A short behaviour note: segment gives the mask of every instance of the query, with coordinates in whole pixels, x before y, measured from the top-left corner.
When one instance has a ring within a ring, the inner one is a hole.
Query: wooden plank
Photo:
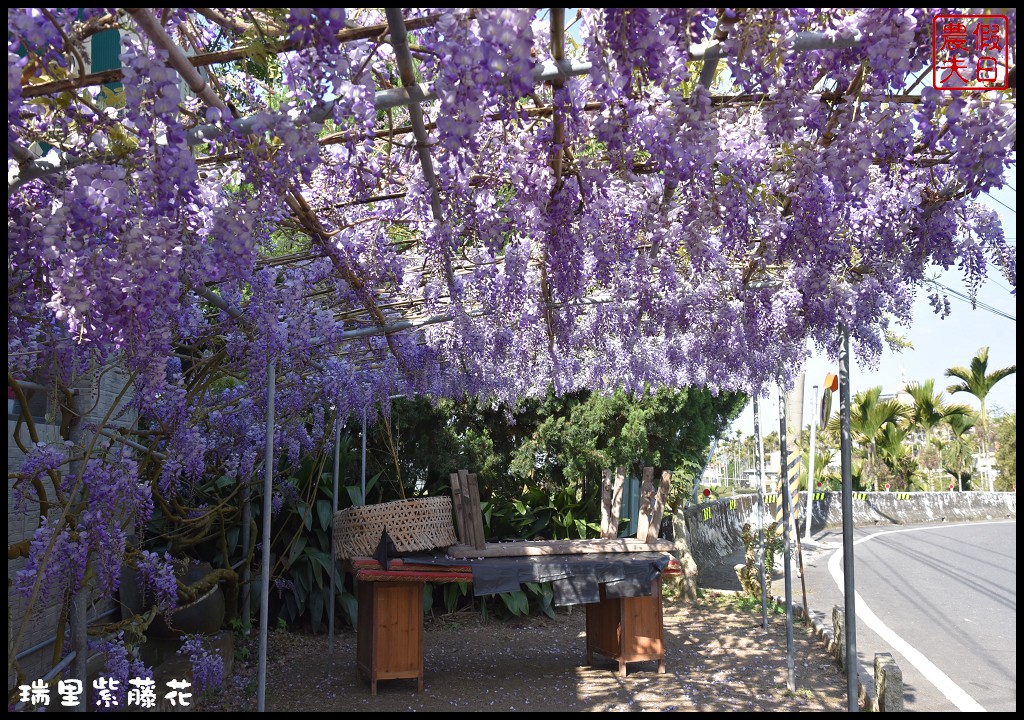
[[[611,530],[610,538],[617,538],[621,514],[621,510],[625,481],[625,469],[622,467],[617,467],[612,492],[611,506],[609,513],[609,526]]]
[[[651,524],[646,539],[649,543],[657,541],[659,535],[668,495],[670,487],[670,483],[672,475],[670,471],[663,471],[659,487],[654,499],[654,506],[651,520]]]
[[[459,477],[457,473],[451,473],[450,477],[457,534],[460,544],[469,544],[466,533],[463,507],[464,499]]]
[[[463,521],[467,537],[467,544],[475,547],[484,540],[482,537],[478,538],[476,532],[476,527],[474,520],[473,502],[469,484],[469,475],[467,470],[463,469],[458,471],[459,479],[463,497],[462,507]]]
[[[483,549],[486,543],[486,536],[483,521],[481,504],[476,473],[468,475],[469,500],[468,519],[473,527],[474,542],[477,549]]]
[[[602,539],[542,541],[522,541],[502,543],[486,543],[483,549],[465,545],[456,545],[448,549],[448,555],[457,558],[490,557],[510,557],[605,553],[671,552],[674,544],[668,540],[659,539],[654,543],[647,543],[631,538]]]
[[[653,467],[643,467],[641,487],[640,491],[638,520],[636,538],[639,540],[646,541],[651,522],[653,488]]]
[[[612,504],[613,486],[612,472],[610,469],[602,470],[601,499],[601,538],[615,538],[617,528],[612,527],[610,521]]]
[[[475,547],[478,541],[475,535],[475,526],[472,520],[472,501],[469,489],[468,475],[468,471],[464,469],[458,469],[457,474],[462,494],[462,506],[463,524],[466,534],[466,544]]]

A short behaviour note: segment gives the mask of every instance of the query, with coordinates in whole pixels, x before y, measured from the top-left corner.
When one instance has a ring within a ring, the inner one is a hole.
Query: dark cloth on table
[[[518,591],[523,582],[551,582],[555,605],[566,605],[592,603],[600,601],[600,586],[605,585],[605,595],[612,598],[650,596],[652,592],[652,584],[667,567],[671,558],[667,553],[613,553],[514,557],[452,558],[440,553],[418,554],[402,554],[405,563],[445,566],[471,566],[475,596]]]

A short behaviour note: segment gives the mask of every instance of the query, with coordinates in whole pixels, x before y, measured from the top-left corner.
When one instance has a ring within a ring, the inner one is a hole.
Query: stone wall
[[[676,552],[683,566],[682,578],[677,581],[682,596],[695,601],[699,576],[727,561],[729,557],[744,550],[741,535],[743,525],[748,522],[756,527],[758,516],[757,495],[743,495],[688,507],[671,518]],[[1011,492],[903,493],[854,493],[852,508],[854,526],[907,525],[1008,519],[1016,517],[1016,494]],[[876,653],[873,676],[862,666],[858,672],[858,701],[861,709],[877,712],[895,712],[904,710],[902,672],[889,653]],[[845,666],[845,636],[842,607],[835,606],[831,626],[820,613],[810,612],[815,631],[841,667]],[[841,529],[843,519],[841,493],[816,493],[812,501],[812,533],[825,529]],[[793,507],[797,509],[799,534],[803,535],[803,492],[793,499]],[[765,517],[773,520],[779,508],[780,497],[768,496]],[[804,608],[794,603],[794,614],[801,614]]]
[[[1011,492],[922,492],[906,493],[884,492],[854,493],[852,504],[854,526],[902,525],[1006,519],[1016,517],[1016,494]],[[741,495],[691,506],[676,514],[673,525],[678,528],[685,527],[688,550],[700,570],[716,566],[730,555],[743,549],[741,530],[745,522],[757,525],[757,495]],[[841,492],[816,493],[812,503],[812,533],[823,529],[842,528],[842,511]],[[794,497],[793,506],[798,508],[798,531],[803,534],[803,492]],[[767,495],[766,509],[768,518],[774,518],[781,499]]]

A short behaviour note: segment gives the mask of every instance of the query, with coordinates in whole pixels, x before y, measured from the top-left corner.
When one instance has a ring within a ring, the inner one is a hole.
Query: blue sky
[[[881,384],[884,393],[894,393],[901,387],[903,377],[908,382],[934,379],[936,390],[942,390],[946,397],[978,409],[979,405],[972,395],[961,393],[951,396],[944,389],[953,382],[945,376],[946,369],[953,366],[968,366],[978,348],[989,346],[989,371],[1016,364],[1016,322],[979,307],[974,309],[966,302],[950,296],[951,314],[943,320],[933,313],[927,299],[927,292],[921,291],[916,302],[912,327],[895,329],[914,346],[897,353],[885,350],[876,370],[860,367],[854,352],[851,365],[851,392],[855,393]],[[1016,175],[1015,166],[1006,175],[1007,185],[982,199],[1000,214],[1007,239],[1016,247]],[[978,301],[1016,318],[1016,299],[1007,280],[995,271],[978,292]],[[838,367],[824,356],[814,356],[808,360],[805,370],[805,426],[809,421],[812,386],[817,384],[819,399],[826,374],[838,371]],[[988,412],[1016,412],[1016,375],[1010,375],[995,386],[985,401]],[[778,428],[778,396],[775,392],[771,398],[761,400],[763,433]],[[749,404],[732,427],[746,435],[753,434],[753,410]],[[966,294],[966,289],[955,268],[938,279],[942,284]],[[838,407],[838,398],[834,398],[833,411]]]

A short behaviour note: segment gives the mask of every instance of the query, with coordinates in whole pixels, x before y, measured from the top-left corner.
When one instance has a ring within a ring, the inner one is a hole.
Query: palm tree
[[[909,420],[912,426],[920,428],[924,433],[926,442],[930,441],[933,428],[955,415],[968,415],[973,412],[969,407],[963,404],[946,404],[942,393],[935,393],[934,388],[934,380],[930,379],[922,383],[913,382],[906,386],[905,391],[913,400],[913,404],[910,408]]]
[[[897,489],[904,489],[909,490],[912,486],[914,477],[918,469],[918,463],[906,441],[912,426],[886,422],[876,442],[878,454],[894,477]]]
[[[934,380],[930,379],[922,383],[912,382],[906,386],[905,391],[913,400],[913,404],[909,407],[910,413],[908,418],[910,425],[923,430],[925,448],[931,448],[933,439],[932,432],[935,427],[949,420],[953,416],[969,415],[973,412],[968,406],[961,404],[946,404],[942,392],[936,393],[934,389]],[[930,481],[931,475],[929,471],[928,476]]]
[[[958,366],[947,369],[946,376],[960,379],[962,382],[948,386],[947,391],[952,394],[959,392],[966,392],[977,398],[980,404],[980,424],[982,452],[983,457],[987,457],[987,438],[988,426],[985,399],[996,383],[1008,376],[1016,372],[1016,364],[987,373],[989,347],[985,346],[979,349],[971,362],[970,369]],[[992,480],[988,490],[992,490]]]
[[[947,420],[952,438],[947,442],[937,443],[939,450],[943,469],[955,477],[961,493],[964,489],[964,477],[974,466],[974,455],[975,447],[970,437],[970,431],[975,427],[977,416],[972,414],[953,416]]]
[[[850,431],[854,440],[864,447],[868,456],[869,466],[875,466],[875,445],[882,438],[885,426],[891,424],[898,426],[905,424],[909,411],[908,407],[894,398],[881,399],[882,386],[877,386],[856,394],[851,402],[850,415]],[[878,490],[877,474],[872,478],[874,490]],[[838,413],[831,422],[838,423]]]

